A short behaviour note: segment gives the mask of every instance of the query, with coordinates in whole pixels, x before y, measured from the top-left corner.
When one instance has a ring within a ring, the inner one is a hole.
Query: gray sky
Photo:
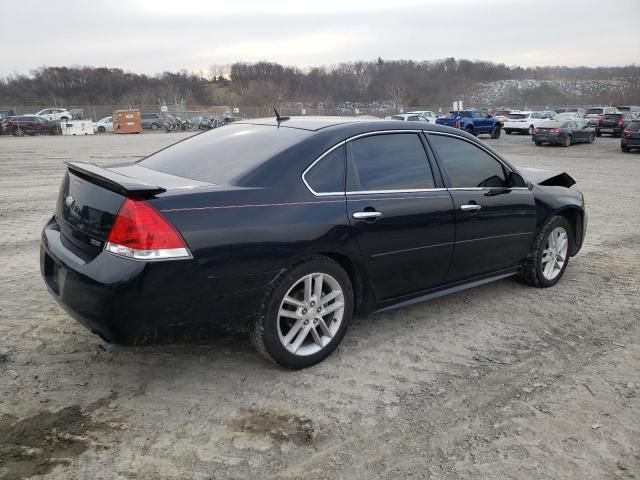
[[[132,71],[151,74],[169,70],[206,70],[210,63],[268,60],[301,67],[375,58],[426,60],[450,57],[487,60],[514,65],[568,65],[607,66],[640,63],[640,0],[323,0],[319,1],[237,0],[105,0],[100,2],[88,0],[0,0],[0,77],[15,72],[25,73],[40,65],[84,65],[118,67]]]

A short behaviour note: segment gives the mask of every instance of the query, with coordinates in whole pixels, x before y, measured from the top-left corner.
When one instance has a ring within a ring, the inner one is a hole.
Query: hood
[[[577,183],[570,175],[565,172],[530,168],[519,168],[518,170],[526,179],[535,184],[545,186],[560,186],[568,188]]]

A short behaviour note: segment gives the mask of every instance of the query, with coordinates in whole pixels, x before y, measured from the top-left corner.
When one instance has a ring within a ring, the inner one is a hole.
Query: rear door
[[[455,135],[429,132],[429,142],[434,150],[454,203],[456,222],[455,248],[450,270],[446,278],[448,282],[458,281],[516,266],[525,258],[530,248],[536,224],[536,213],[533,195],[527,187],[510,187],[509,169],[498,158],[474,142]]]
[[[366,266],[373,284],[376,300],[381,301],[425,290],[442,283],[449,267],[453,248],[455,221],[452,201],[439,176],[434,178],[432,165],[426,152],[423,135],[419,132],[408,131],[372,134],[347,142],[347,212]]]

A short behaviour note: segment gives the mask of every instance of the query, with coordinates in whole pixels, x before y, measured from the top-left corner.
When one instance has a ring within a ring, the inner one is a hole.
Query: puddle
[[[97,448],[107,448],[87,438],[86,433],[90,431],[111,429],[108,425],[91,420],[90,413],[104,405],[116,396],[110,396],[93,403],[83,409],[80,405],[73,405],[54,412],[42,411],[28,418],[20,419],[11,415],[3,415],[0,419],[0,472],[5,480],[17,480],[48,473],[57,465],[69,465],[73,459],[90,447]]]
[[[280,414],[272,411],[260,410],[252,410],[229,422],[231,430],[244,433],[261,435],[265,435],[279,443],[292,442],[298,445],[309,445],[313,444],[316,434],[312,421],[306,418],[288,414]]]

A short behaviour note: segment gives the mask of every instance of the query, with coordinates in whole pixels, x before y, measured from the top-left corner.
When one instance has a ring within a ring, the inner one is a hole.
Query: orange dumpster
[[[128,110],[117,110],[113,112],[113,133],[121,134],[134,133],[138,133],[142,132],[142,127],[140,111],[136,109],[130,109]]]

